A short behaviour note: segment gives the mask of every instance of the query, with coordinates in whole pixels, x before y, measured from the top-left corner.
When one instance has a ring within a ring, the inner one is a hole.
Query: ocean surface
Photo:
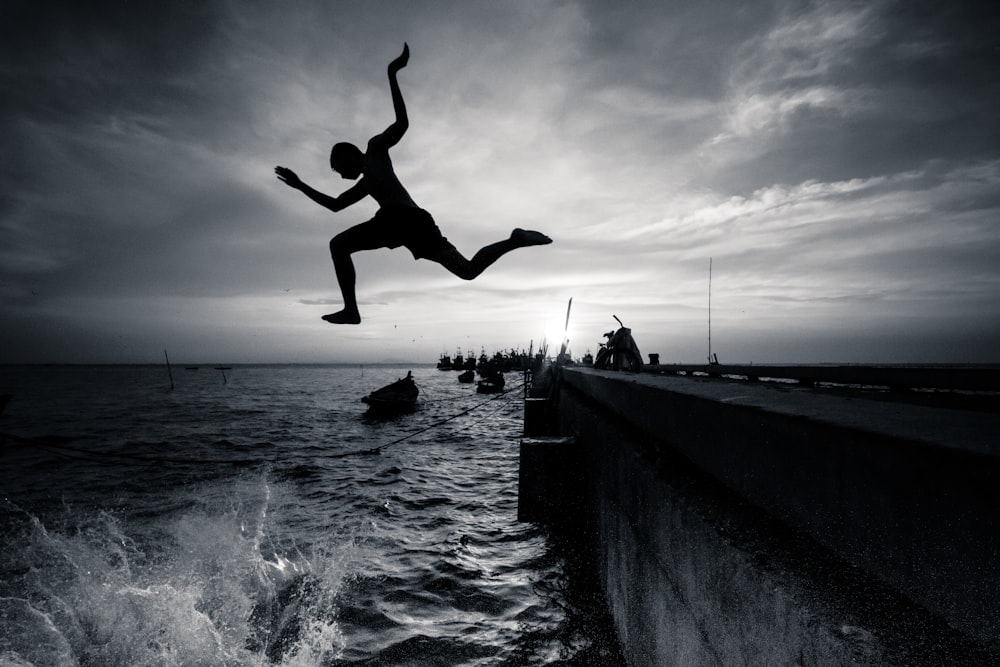
[[[165,366],[0,367],[0,393],[14,394],[0,420],[0,666],[47,665],[297,665],[616,665],[622,662],[602,605],[582,574],[572,551],[538,526],[516,522],[518,445],[523,423],[521,378],[508,374],[508,393],[490,397],[429,366],[236,366],[230,370],[173,368],[173,389]],[[360,397],[410,371],[422,391],[417,412],[387,420],[367,418]]]

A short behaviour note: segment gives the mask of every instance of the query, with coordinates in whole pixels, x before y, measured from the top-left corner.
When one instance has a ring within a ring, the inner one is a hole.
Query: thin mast
[[[566,317],[564,328],[563,338],[560,350],[560,359],[565,355],[568,343],[567,337],[569,320],[570,320],[570,315],[572,303],[572,296],[568,301]],[[565,359],[561,359],[561,361],[565,361]]]
[[[712,362],[711,329],[711,293],[712,271],[712,259],[710,256],[709,277],[708,308],[708,363],[711,364]]]

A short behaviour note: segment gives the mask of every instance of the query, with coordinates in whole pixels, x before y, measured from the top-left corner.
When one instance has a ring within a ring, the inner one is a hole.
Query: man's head
[[[363,154],[358,147],[350,143],[345,142],[341,142],[333,145],[330,156],[330,164],[332,169],[346,179],[357,179],[362,173],[363,161],[362,163]]]

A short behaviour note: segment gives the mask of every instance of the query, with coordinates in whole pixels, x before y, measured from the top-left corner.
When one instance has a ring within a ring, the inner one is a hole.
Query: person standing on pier
[[[465,258],[442,234],[430,214],[417,205],[395,175],[388,150],[398,143],[408,128],[407,113],[396,75],[409,61],[409,46],[405,44],[402,53],[387,66],[395,120],[386,130],[370,139],[365,153],[351,143],[335,143],[330,154],[330,167],[344,179],[361,180],[338,196],[332,197],[316,190],[305,183],[291,169],[281,166],[274,168],[278,179],[303,193],[318,204],[337,213],[370,195],[381,206],[371,220],[358,224],[335,236],[330,243],[331,254],[344,302],[343,310],[323,316],[324,321],[337,324],[358,324],[361,320],[355,293],[356,274],[351,256],[356,252],[381,248],[407,247],[416,259],[424,258],[436,262],[460,278],[471,281],[506,253],[519,248],[551,243],[551,238],[539,232],[515,228],[507,239],[483,247],[470,259]]]

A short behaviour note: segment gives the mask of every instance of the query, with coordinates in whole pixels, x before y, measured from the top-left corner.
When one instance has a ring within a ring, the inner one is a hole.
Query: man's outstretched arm
[[[364,198],[368,193],[366,187],[363,182],[359,182],[338,196],[333,197],[314,189],[302,181],[293,170],[277,165],[275,172],[279,180],[302,192],[316,203],[335,212],[342,210]]]
[[[397,72],[408,64],[409,54],[408,46],[405,42],[402,53],[388,65],[388,75],[395,116],[395,120],[380,136],[387,148],[395,145],[402,137],[408,128],[408,118],[403,98],[397,80]]]

